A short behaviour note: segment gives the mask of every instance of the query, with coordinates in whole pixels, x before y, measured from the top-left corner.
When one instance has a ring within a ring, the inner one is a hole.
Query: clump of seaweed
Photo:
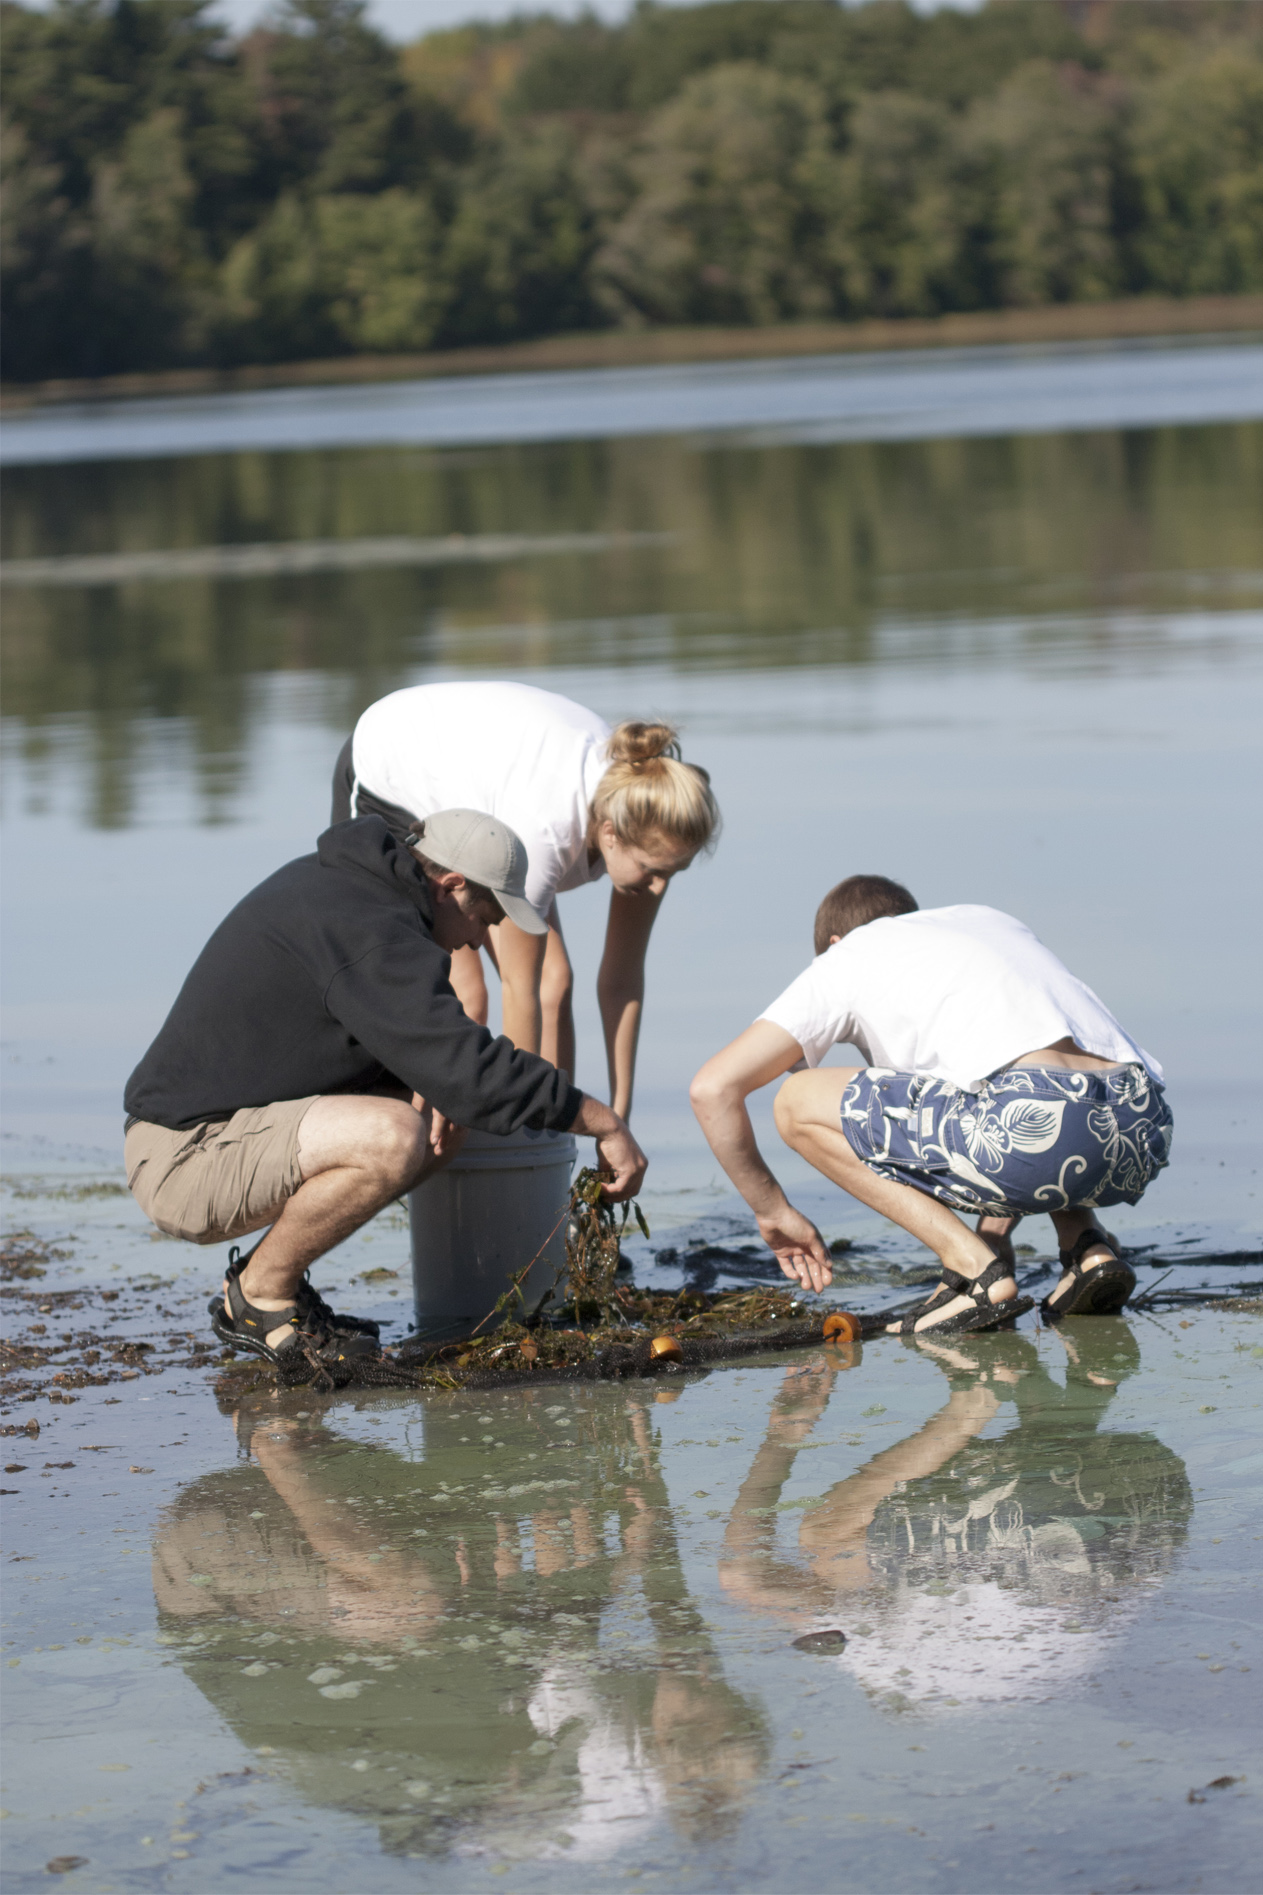
[[[566,1294],[561,1309],[571,1308],[577,1322],[595,1313],[605,1325],[618,1321],[614,1308],[615,1278],[621,1262],[621,1238],[632,1215],[645,1238],[650,1236],[649,1226],[638,1203],[623,1204],[621,1222],[603,1189],[605,1181],[598,1171],[587,1167],[580,1172],[571,1191],[566,1238]]]

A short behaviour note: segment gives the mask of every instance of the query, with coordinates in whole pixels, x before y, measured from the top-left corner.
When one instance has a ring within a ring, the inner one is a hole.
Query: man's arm
[[[504,1136],[526,1124],[570,1131],[582,1095],[556,1067],[469,1020],[449,983],[447,954],[414,936],[401,935],[385,942],[338,972],[325,992],[326,1010],[382,1065],[456,1124]]]
[[[745,1101],[748,1095],[790,1070],[804,1057],[801,1045],[786,1031],[769,1020],[759,1020],[708,1062],[694,1078],[690,1091],[692,1106],[716,1158],[756,1216],[760,1232],[786,1276],[818,1291],[832,1281],[832,1265],[819,1230],[793,1207],[759,1151]]]
[[[596,1138],[599,1165],[613,1174],[603,1187],[611,1201],[629,1200],[640,1189],[648,1162],[619,1114],[573,1086],[566,1075],[538,1056],[515,1048],[503,1034],[496,1038],[467,1018],[446,979],[446,956],[418,956],[413,941],[371,952],[331,982],[326,1004],[361,1044],[449,1121],[503,1135],[531,1122]]]

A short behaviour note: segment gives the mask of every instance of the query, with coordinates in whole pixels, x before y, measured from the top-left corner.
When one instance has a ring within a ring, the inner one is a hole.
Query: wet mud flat
[[[21,1199],[1,1306],[17,1352],[1,1402],[5,1475],[6,1874],[10,1885],[114,1889],[256,1887],[590,1888],[595,1880],[678,1888],[1237,1890],[1252,1883],[1260,1777],[1257,1564],[1263,1541],[1263,1320],[1246,1291],[1259,1269],[1178,1267],[1165,1290],[1217,1294],[1215,1302],[1000,1332],[931,1345],[885,1340],[797,1348],[697,1370],[671,1364],[648,1377],[410,1390],[244,1388],[205,1325],[220,1256],[147,1241],[126,1203],[107,1194]],[[391,1224],[330,1261],[343,1304],[407,1323],[405,1239]],[[837,1287],[846,1304],[876,1309],[907,1286],[860,1255]],[[634,1272],[685,1291],[689,1273],[660,1256]],[[755,1254],[736,1241],[728,1287],[748,1294]],[[1141,1263],[1141,1293],[1173,1266]]]

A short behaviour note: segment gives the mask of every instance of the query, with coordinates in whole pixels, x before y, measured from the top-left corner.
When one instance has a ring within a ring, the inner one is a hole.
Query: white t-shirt
[[[1024,924],[998,910],[976,905],[959,905],[875,920],[850,932],[816,959],[760,1017],[780,1026],[802,1046],[807,1065],[816,1068],[834,1043],[855,1044],[869,1066],[932,1074],[970,1092],[1011,1061],[1070,1036],[1082,1050],[1112,1062],[1142,1062],[1159,1082],[1163,1070],[1129,1038],[1094,993],[1070,973]]]
[[[599,878],[605,872],[602,856],[589,866],[586,842],[590,802],[608,765],[605,749],[611,727],[596,714],[559,695],[514,682],[450,682],[406,688],[384,697],[364,711],[354,731],[352,755],[357,786],[422,818],[448,808],[469,808],[497,816],[516,832],[528,852],[526,897],[543,919],[554,895]]]

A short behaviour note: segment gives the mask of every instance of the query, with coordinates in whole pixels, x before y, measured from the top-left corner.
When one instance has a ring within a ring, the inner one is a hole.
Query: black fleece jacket
[[[287,864],[245,897],[216,930],[193,966],[162,1029],[127,1083],[124,1106],[131,1117],[177,1129],[228,1117],[237,1110],[317,1094],[352,1092],[397,1078],[459,1124],[499,1135],[528,1127],[568,1130],[583,1098],[563,1072],[468,1020],[450,985],[450,956],[433,941],[433,906],[425,873],[376,816],[337,824],[318,839],[317,852]]]

